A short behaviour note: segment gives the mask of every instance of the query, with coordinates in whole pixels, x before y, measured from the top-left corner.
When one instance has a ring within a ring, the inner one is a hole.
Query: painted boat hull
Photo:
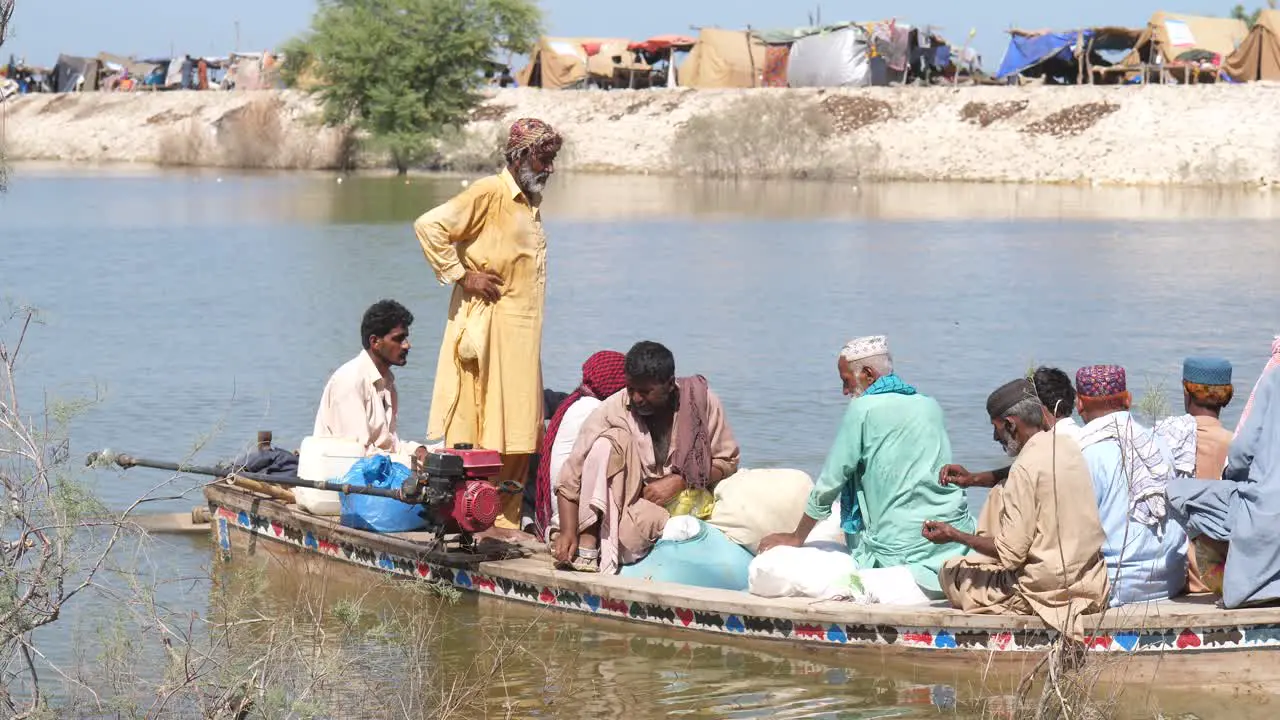
[[[251,544],[259,538],[398,577],[447,583],[463,591],[586,614],[668,627],[806,645],[875,647],[931,656],[983,653],[991,657],[1027,660],[1027,654],[1047,650],[1058,636],[1035,616],[969,615],[950,608],[909,608],[790,598],[768,599],[741,593],[609,576],[556,571],[548,554],[525,551],[525,557],[492,561],[480,555],[424,553],[423,534],[376,534],[340,526],[333,520],[311,516],[284,504],[228,485],[217,484],[206,487],[216,544],[224,555],[232,552],[232,533],[246,533]],[[1175,658],[1193,659],[1199,684],[1207,683],[1206,666],[1220,667],[1223,675],[1241,683],[1240,668],[1249,666],[1253,683],[1280,680],[1256,675],[1259,655],[1267,667],[1276,666],[1274,651],[1280,647],[1280,608],[1222,610],[1206,599],[1187,599],[1119,609],[1085,619],[1091,652],[1156,660],[1176,674]],[[1230,667],[1207,662],[1206,654],[1231,656]]]

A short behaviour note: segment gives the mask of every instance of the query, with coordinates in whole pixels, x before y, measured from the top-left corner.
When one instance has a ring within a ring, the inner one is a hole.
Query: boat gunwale
[[[931,628],[942,634],[990,633],[993,639],[1000,635],[1057,636],[1036,616],[968,614],[952,608],[924,607],[910,609],[798,598],[763,598],[740,592],[702,588],[616,576],[604,576],[554,570],[547,555],[534,556],[526,547],[516,559],[486,560],[482,556],[424,551],[422,545],[408,538],[347,528],[330,519],[310,515],[284,503],[225,484],[212,484],[205,489],[217,530],[217,506],[223,506],[235,513],[246,512],[326,540],[335,539],[420,563],[433,563],[502,580],[535,586],[553,594],[550,602],[542,597],[543,604],[554,605],[556,592],[651,606],[803,624],[807,631],[827,625],[902,630]],[[1140,654],[1158,651],[1155,647],[1136,649],[1116,644],[1111,636],[1172,634],[1166,649],[1182,652],[1236,651],[1280,646],[1280,607],[1226,610],[1209,605],[1203,598],[1131,606],[1083,617],[1094,651]],[[1241,644],[1244,629],[1262,629],[1267,636],[1249,644]],[[1018,647],[1006,640],[991,649],[1002,652],[1035,650],[1043,647]],[[237,529],[278,541],[297,543],[237,524]],[[908,649],[933,650],[933,645],[906,643]],[[821,638],[794,637],[792,641],[832,642]],[[885,644],[864,638],[847,644]],[[512,596],[508,598],[538,603],[538,598]],[[586,608],[562,607],[588,613]]]

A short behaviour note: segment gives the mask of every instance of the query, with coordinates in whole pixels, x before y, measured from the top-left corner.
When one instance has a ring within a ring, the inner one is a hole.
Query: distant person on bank
[[[461,442],[502,453],[503,464],[497,480],[504,497],[496,535],[519,535],[523,487],[529,473],[530,458],[538,451],[543,427],[543,389],[540,359],[546,279],[546,242],[540,211],[542,194],[562,144],[561,136],[541,120],[526,118],[513,123],[505,150],[506,167],[499,174],[476,181],[462,193],[418,218],[413,225],[420,245],[439,282],[454,285],[436,373],[428,426],[428,438],[443,438],[449,447]]]
[[[410,349],[409,330],[414,318],[409,310],[394,300],[381,300],[366,310],[362,318],[360,330],[363,348],[356,357],[342,365],[330,378],[323,391],[312,434],[317,437],[348,438],[363,444],[366,454],[387,453],[412,453],[424,458],[427,450],[419,443],[399,439],[397,432],[398,398],[392,367],[404,367]]]

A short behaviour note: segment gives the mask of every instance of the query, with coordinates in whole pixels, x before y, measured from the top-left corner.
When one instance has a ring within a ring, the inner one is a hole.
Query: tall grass
[[[858,173],[859,168],[833,153],[827,142],[834,134],[832,118],[821,106],[779,94],[761,93],[739,96],[720,111],[694,116],[678,129],[673,142],[672,165],[677,171],[718,178],[803,178],[826,179]]]
[[[331,130],[321,128],[317,118],[290,118],[286,104],[276,96],[260,96],[226,113],[210,124],[194,117],[162,134],[157,151],[157,163],[167,166],[213,166],[243,169],[347,169],[354,164],[355,141],[352,131],[346,128]]]

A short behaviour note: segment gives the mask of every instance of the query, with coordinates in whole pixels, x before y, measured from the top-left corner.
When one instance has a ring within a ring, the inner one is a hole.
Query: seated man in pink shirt
[[[391,366],[405,366],[411,345],[407,336],[414,317],[409,310],[395,300],[381,300],[366,310],[361,323],[362,352],[336,370],[324,388],[312,435],[319,437],[349,438],[364,445],[366,454],[389,453],[412,453],[424,458],[427,450],[419,443],[402,440],[397,435],[398,397]]]

